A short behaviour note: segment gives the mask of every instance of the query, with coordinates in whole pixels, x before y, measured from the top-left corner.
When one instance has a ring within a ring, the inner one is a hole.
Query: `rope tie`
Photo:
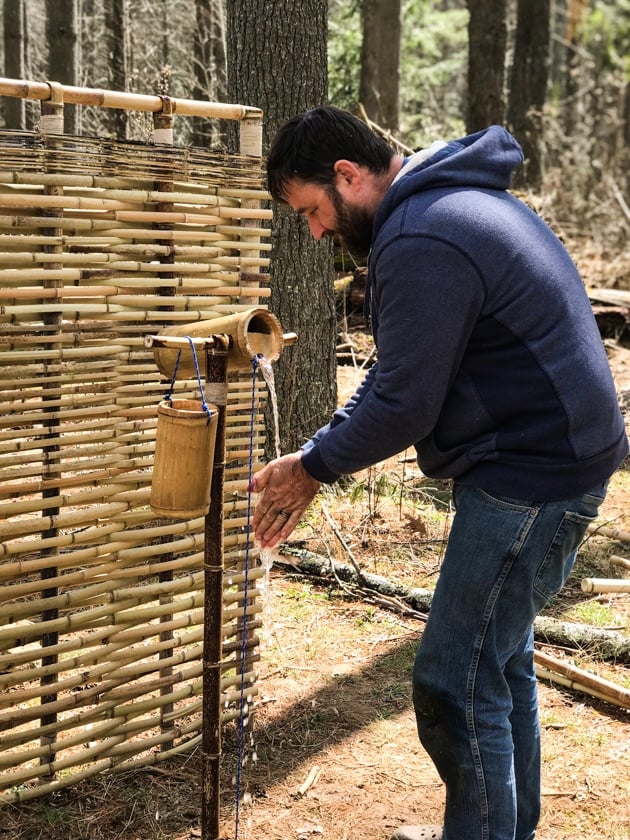
[[[247,537],[245,547],[245,566],[243,596],[243,621],[241,645],[240,713],[239,718],[235,796],[235,840],[238,840],[241,791],[241,776],[242,772],[245,717],[243,713],[245,696],[245,660],[247,648],[247,607],[249,583],[250,537],[250,527],[252,511],[252,491],[248,489],[246,520]],[[262,358],[262,354],[257,354],[252,360],[251,409],[249,441],[248,485],[250,489],[253,476],[253,458],[255,439],[255,391],[257,372]]]
[[[200,396],[202,410],[206,413],[209,424],[212,417],[212,413],[206,401],[200,371],[196,350],[193,339],[189,336],[185,336],[190,345]],[[172,407],[172,397],[179,368],[182,352],[179,348],[168,391],[164,398]]]

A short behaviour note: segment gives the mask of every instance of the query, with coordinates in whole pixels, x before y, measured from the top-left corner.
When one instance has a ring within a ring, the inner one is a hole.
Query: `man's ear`
[[[336,161],[333,167],[334,172],[346,187],[355,188],[361,185],[362,177],[361,172],[357,164],[346,159],[341,159]]]

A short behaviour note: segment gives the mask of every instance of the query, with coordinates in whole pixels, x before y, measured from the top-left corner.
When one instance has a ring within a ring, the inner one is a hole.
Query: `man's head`
[[[393,177],[391,173],[395,156],[392,148],[363,122],[346,111],[329,106],[313,109],[288,121],[279,131],[272,144],[267,161],[268,188],[275,200],[289,205],[297,212],[305,216],[314,237],[338,236],[355,256],[365,255],[370,247],[372,224],[376,208]]]

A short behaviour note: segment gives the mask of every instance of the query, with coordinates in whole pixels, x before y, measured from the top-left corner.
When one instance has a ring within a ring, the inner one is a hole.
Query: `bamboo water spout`
[[[254,308],[224,317],[188,324],[171,326],[161,330],[158,336],[147,336],[144,343],[148,347],[153,347],[155,361],[158,368],[165,377],[171,378],[174,370],[179,350],[182,349],[178,372],[184,379],[196,376],[193,356],[189,343],[180,340],[185,336],[189,336],[193,339],[202,339],[201,343],[223,333],[229,337],[228,371],[251,369],[252,361],[258,354],[263,355],[269,363],[277,360],[285,344],[291,343],[294,339],[292,335],[283,336],[279,322],[273,314],[263,308]],[[168,341],[169,338],[179,338],[180,341]]]

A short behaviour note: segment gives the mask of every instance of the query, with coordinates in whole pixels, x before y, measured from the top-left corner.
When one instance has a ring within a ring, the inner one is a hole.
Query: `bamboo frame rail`
[[[201,742],[204,632],[204,518],[175,522],[156,518],[149,505],[158,402],[168,387],[143,339],[167,326],[208,320],[261,305],[268,297],[269,212],[261,172],[261,112],[255,108],[70,87],[46,82],[0,79],[0,96],[25,96],[42,102],[42,132],[0,132],[0,803],[15,803],[51,793],[93,775],[166,762]],[[244,674],[256,697],[257,632],[263,621],[258,596],[262,575],[247,530],[247,463],[253,419],[253,458],[262,456],[264,387],[257,382],[252,406],[250,375],[229,374],[225,412],[225,460],[221,501],[215,507],[222,520],[224,579],[220,585],[221,621],[214,629],[217,681],[216,724],[218,728],[240,717],[238,686]],[[63,135],[60,114],[64,102],[141,110],[154,113],[153,144]],[[197,148],[179,148],[169,143],[172,121],[182,114],[240,121],[241,151],[238,155]],[[175,383],[178,398],[194,394],[195,383],[186,379]],[[249,589],[244,599],[245,559],[249,554]],[[243,625],[247,627],[247,643],[240,642]]]
[[[45,102],[54,97],[55,89],[64,103],[122,109],[157,113],[164,111],[165,99],[169,102],[173,114],[233,120],[243,120],[249,118],[262,119],[262,113],[259,109],[248,106],[181,99],[156,95],[88,88],[64,85],[57,83],[10,79],[1,77],[0,82],[0,95],[37,100]]]

